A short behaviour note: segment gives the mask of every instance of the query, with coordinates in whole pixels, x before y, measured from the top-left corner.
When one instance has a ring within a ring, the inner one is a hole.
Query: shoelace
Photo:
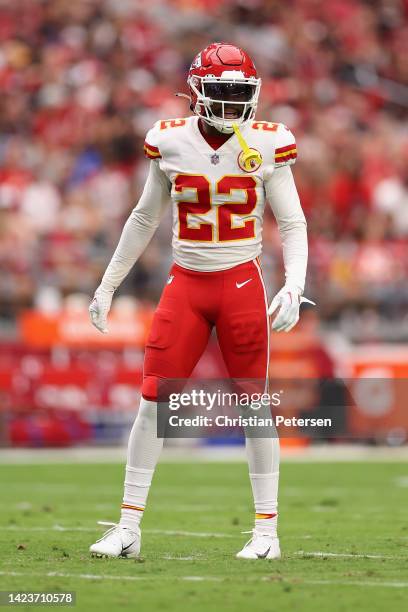
[[[253,540],[255,529],[250,529],[252,530],[244,531],[240,532],[243,534],[247,534],[251,533],[252,535],[252,537],[248,540],[244,546],[244,548],[250,544]]]
[[[246,543],[244,547],[248,546],[253,541],[255,537],[271,537],[271,535],[269,534],[265,534],[257,532],[255,528],[252,529],[248,531],[244,531],[240,532],[243,534],[247,534],[251,533],[252,535],[252,537]]]
[[[118,526],[119,525],[113,522],[103,521],[97,521],[97,524],[106,526],[110,526],[111,528],[105,531],[100,539],[102,539],[106,536],[114,531]]]
[[[110,526],[110,529],[109,529],[105,531],[100,539],[102,539],[106,536],[113,532],[117,528],[121,526],[117,523],[106,521],[97,521],[97,524],[106,526]],[[123,527],[123,529],[127,529],[129,532],[133,533],[133,530],[130,529],[126,527]]]

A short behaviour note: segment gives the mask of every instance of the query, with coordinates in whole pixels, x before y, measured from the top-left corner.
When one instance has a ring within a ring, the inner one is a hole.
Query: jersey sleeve
[[[306,273],[308,254],[308,247],[306,225],[306,220],[301,205],[291,169],[288,165],[277,172],[273,172],[265,183],[266,195],[277,222],[282,244],[286,281],[286,285],[296,286],[303,294]]]
[[[147,158],[153,160],[160,160],[162,157],[159,147],[159,134],[157,124],[155,124],[147,133],[144,144],[144,153]]]
[[[170,200],[170,184],[167,178],[156,163],[150,163],[149,172],[141,197],[126,222],[116,249],[102,279],[101,286],[108,291],[113,292],[118,287],[145,249],[152,237],[162,218]]]
[[[297,158],[297,147],[295,138],[289,128],[282,124],[280,124],[277,131],[277,135],[274,159],[274,166],[277,168],[287,165],[291,165],[295,163]]]

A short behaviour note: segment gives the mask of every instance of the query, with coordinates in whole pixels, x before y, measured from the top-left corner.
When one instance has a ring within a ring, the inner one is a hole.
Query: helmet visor
[[[253,98],[256,92],[256,84],[233,82],[223,82],[219,81],[213,82],[207,82],[203,81],[202,84],[204,96],[212,100],[234,102],[250,102]]]

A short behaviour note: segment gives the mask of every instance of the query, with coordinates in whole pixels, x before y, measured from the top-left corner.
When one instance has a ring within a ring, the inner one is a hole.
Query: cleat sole
[[[139,555],[134,554],[115,556],[101,553],[91,552],[90,554],[92,558],[105,559],[113,558],[124,559],[138,559]]]

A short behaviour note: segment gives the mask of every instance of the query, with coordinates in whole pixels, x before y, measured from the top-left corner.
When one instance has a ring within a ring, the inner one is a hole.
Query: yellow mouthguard
[[[233,123],[232,126],[243,152],[243,157],[242,161],[246,169],[250,171],[252,169],[251,162],[253,159],[257,165],[262,165],[262,158],[258,151],[249,147],[244,138],[237,124]]]

